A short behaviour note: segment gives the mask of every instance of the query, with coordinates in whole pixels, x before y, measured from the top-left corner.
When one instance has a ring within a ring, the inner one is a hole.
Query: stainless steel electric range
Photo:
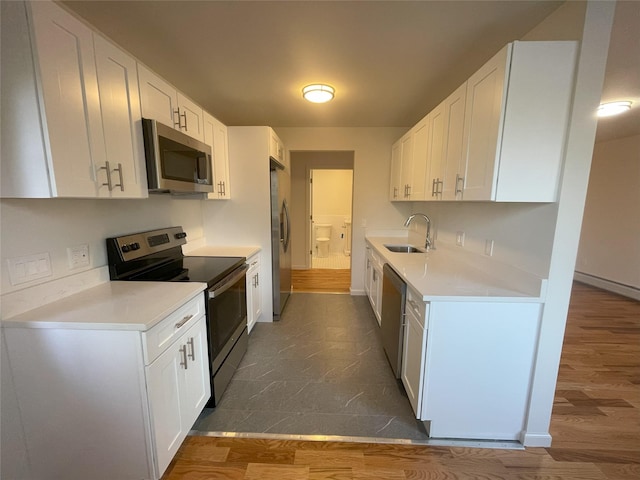
[[[180,226],[131,234],[106,239],[107,253],[111,280],[129,281],[186,281],[206,283],[205,297],[211,380],[212,396],[207,406],[214,406],[218,404],[223,393],[246,351],[248,342],[246,300],[246,274],[247,266],[245,257],[219,257],[185,256],[182,251],[182,245],[186,244],[186,234]]]

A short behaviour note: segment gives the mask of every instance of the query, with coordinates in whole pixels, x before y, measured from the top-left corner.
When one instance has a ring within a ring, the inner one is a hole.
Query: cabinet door
[[[402,161],[401,157],[402,153],[402,145],[401,140],[398,140],[392,147],[390,178],[389,200],[394,201],[401,200],[403,192],[401,185],[401,175]]]
[[[106,159],[109,163],[108,170],[106,164],[96,165],[96,176],[99,196],[126,198],[142,198],[148,196],[146,182],[141,121],[141,114],[136,63],[133,58],[100,36],[95,34],[94,39],[99,95],[106,153]]]
[[[402,147],[401,154],[401,187],[402,189],[401,196],[403,200],[410,200],[411,195],[413,163],[413,138],[412,131],[409,131],[401,140]]]
[[[204,141],[204,127],[203,112],[202,108],[179,92],[177,92],[177,96],[179,112],[179,129],[190,136],[199,140],[200,141]]]
[[[214,149],[216,178],[214,189],[216,190],[218,199],[231,199],[230,186],[229,161],[228,142],[228,132],[227,127],[216,119],[214,119]]]
[[[462,186],[464,182],[465,163],[463,153],[463,140],[466,97],[466,82],[455,91],[444,101],[446,123],[445,130],[446,130],[444,150],[444,183],[441,189],[442,194],[441,199],[446,200],[456,200],[462,198]]]
[[[421,417],[422,401],[423,380],[425,365],[424,361],[426,346],[426,330],[417,317],[413,309],[407,304],[406,313],[406,325],[404,330],[403,355],[401,373],[401,378],[412,407],[417,418]]]
[[[464,147],[466,167],[463,196],[464,200],[491,200],[493,191],[497,180],[497,171],[496,166],[499,153],[498,145],[500,145],[503,120],[503,106],[506,99],[506,77],[508,73],[506,65],[511,53],[511,43],[504,48],[467,80],[464,137]]]
[[[410,199],[414,201],[425,199],[425,185],[428,157],[429,135],[431,125],[429,116],[425,116],[412,130],[413,142],[412,162],[410,176]]]
[[[430,113],[431,121],[431,127],[428,156],[429,160],[429,172],[427,184],[428,192],[427,199],[432,200],[437,200],[441,198],[441,188],[444,175],[444,145],[446,133],[446,114],[444,101]]]
[[[214,192],[207,195],[209,199],[230,199],[229,179],[228,175],[229,169],[227,130],[223,124],[206,112],[203,112],[204,126],[204,143],[208,144],[212,149],[213,159],[213,163],[212,167],[213,175]]]
[[[153,119],[165,125],[173,128],[177,128],[177,112],[178,108],[177,93],[176,89],[168,83],[142,65],[138,63],[138,74],[142,115],[144,118]]]
[[[181,387],[184,383],[183,374],[183,365],[186,355],[186,346],[179,339],[146,368],[147,386],[155,451],[156,453],[158,473],[162,474],[174,456],[188,431],[189,426],[183,425],[182,410],[187,407],[182,407]]]
[[[37,54],[40,84],[44,106],[49,155],[52,195],[62,197],[93,197],[97,195],[94,173],[94,162],[102,163],[105,157],[92,33],[89,28],[51,2],[31,2],[30,6]]]
[[[262,313],[262,305],[260,287],[260,265],[258,253],[247,260],[249,267],[246,278],[247,300],[247,319],[248,331],[250,332]]]
[[[182,403],[182,423],[186,429],[185,434],[186,435],[205,406],[211,395],[206,326],[206,321],[203,315],[199,321],[184,334],[180,343],[186,345],[187,353],[187,365],[183,371],[183,383],[180,390],[180,394],[183,398]]]

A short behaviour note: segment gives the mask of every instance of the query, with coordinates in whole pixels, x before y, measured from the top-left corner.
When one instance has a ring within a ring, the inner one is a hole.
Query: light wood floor
[[[482,479],[487,480],[623,480],[640,478],[640,303],[580,284],[574,284],[551,426],[554,445],[550,448],[531,448],[524,451],[350,443],[194,437],[187,438],[163,479],[295,480],[361,480],[365,479],[440,480]]]
[[[349,293],[351,281],[351,269],[308,269],[306,270],[292,270],[292,284],[293,292],[337,293]]]

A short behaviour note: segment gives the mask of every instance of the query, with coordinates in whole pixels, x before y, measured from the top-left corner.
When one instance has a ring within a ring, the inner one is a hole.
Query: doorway
[[[351,217],[352,207],[353,173],[352,169],[309,169],[309,176],[310,220],[309,244],[309,263],[312,269],[350,269],[351,253]]]
[[[291,163],[292,275],[293,292],[317,292],[350,293],[351,281],[351,225],[354,183],[354,151],[292,151],[290,155]]]

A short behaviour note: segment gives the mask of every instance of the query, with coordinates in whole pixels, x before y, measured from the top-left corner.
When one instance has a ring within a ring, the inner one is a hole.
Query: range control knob
[[[130,246],[125,244],[126,245],[122,245],[121,248],[122,252],[126,253],[130,251],[131,250]]]
[[[130,246],[132,250],[139,250],[140,248],[140,246],[138,242],[134,242],[136,243],[132,243]]]
[[[187,233],[185,232],[179,232],[181,233],[177,233],[173,236],[177,239],[182,239],[187,237]]]

